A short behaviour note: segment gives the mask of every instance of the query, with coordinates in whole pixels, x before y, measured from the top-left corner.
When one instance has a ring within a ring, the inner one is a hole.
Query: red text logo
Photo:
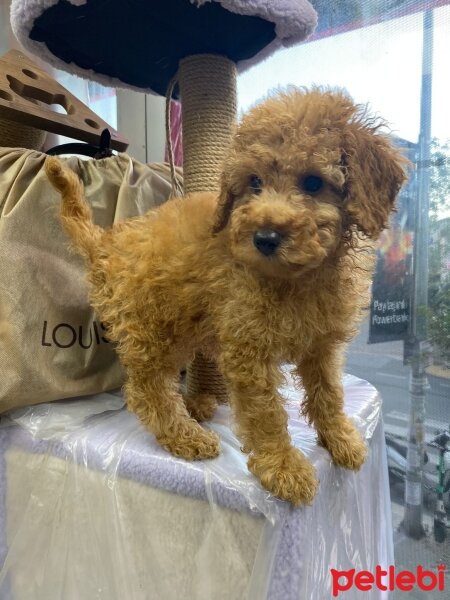
[[[341,571],[331,568],[332,584],[332,591],[333,597],[337,597],[340,593],[345,592],[353,588],[363,591],[370,591],[375,587],[382,591],[391,591],[398,590],[407,592],[415,588],[424,591],[430,591],[434,590],[445,591],[445,572],[446,566],[442,564],[435,570],[426,570],[420,565],[417,567],[415,572],[405,570],[397,572],[394,566],[389,566],[385,571],[381,566],[377,565],[374,572],[366,571],[356,571],[354,568],[347,571]]]

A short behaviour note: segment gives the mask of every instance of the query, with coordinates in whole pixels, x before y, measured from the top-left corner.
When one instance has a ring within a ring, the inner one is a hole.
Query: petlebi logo
[[[330,571],[332,579],[332,593],[333,597],[341,596],[345,600],[345,592],[356,589],[363,592],[370,592],[374,587],[382,591],[397,591],[408,592],[414,590],[420,590],[426,592],[434,591],[445,592],[445,576],[446,564],[440,564],[434,569],[426,569],[419,564],[414,571],[405,570],[397,571],[395,566],[390,566],[384,569],[379,565],[376,566],[374,572],[368,571],[357,571],[354,569],[343,571],[332,569]]]

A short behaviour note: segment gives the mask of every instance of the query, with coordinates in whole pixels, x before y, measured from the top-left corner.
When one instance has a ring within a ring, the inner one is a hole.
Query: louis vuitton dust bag
[[[102,326],[89,305],[85,269],[82,259],[70,249],[69,239],[61,228],[58,215],[60,198],[50,185],[43,169],[46,155],[37,151],[0,148],[0,412],[22,406],[95,393],[121,386],[122,373],[112,345],[108,341]],[[72,157],[65,161],[82,178],[88,202],[92,205],[95,222],[105,228],[125,218],[142,214],[164,202],[170,194],[170,172],[164,165],[147,166],[123,154],[95,161],[87,161]]]

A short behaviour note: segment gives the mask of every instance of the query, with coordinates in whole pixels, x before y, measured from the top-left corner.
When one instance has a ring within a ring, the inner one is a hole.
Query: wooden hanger
[[[111,134],[110,148],[114,150],[125,151],[129,144],[127,139],[122,136],[43,70],[39,69],[24,53],[12,49],[0,58],[0,117],[52,133],[80,140],[98,148],[101,143],[101,136],[105,129]],[[62,106],[67,114],[56,113],[50,108],[54,104]]]

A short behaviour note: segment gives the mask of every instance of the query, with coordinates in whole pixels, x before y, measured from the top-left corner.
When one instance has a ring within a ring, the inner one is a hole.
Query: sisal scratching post
[[[224,57],[216,55],[195,55],[181,60],[178,76],[182,105],[184,193],[189,193],[201,191],[218,191],[220,175],[223,161],[230,144],[236,117],[236,71],[234,63]],[[187,395],[194,397],[200,394],[214,394],[219,402],[225,402],[227,395],[224,381],[215,363],[198,353],[187,371]]]
[[[16,147],[37,150],[41,149],[45,141],[46,133],[42,130],[3,118],[0,118],[0,146],[7,147]]]
[[[234,64],[225,57],[210,55],[196,55],[181,60],[178,75],[182,104],[183,150],[184,161],[183,168],[185,193],[204,191],[218,191],[220,174],[224,158],[230,144],[236,117],[236,73]]]

